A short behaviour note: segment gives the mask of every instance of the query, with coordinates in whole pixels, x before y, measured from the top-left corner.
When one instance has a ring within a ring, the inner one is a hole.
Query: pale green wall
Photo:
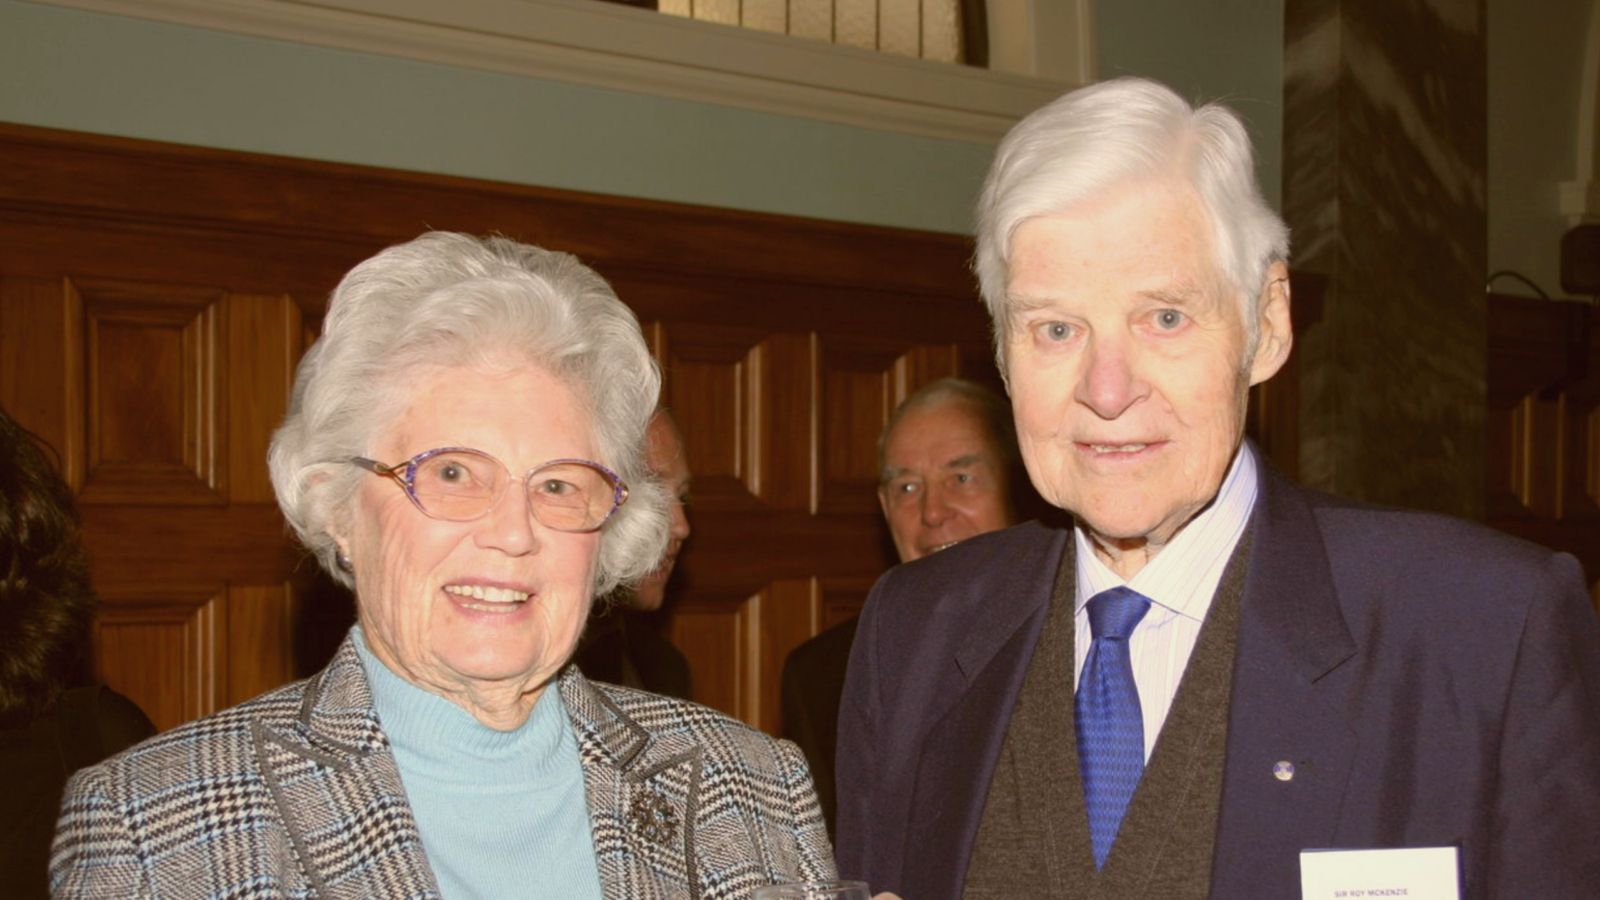
[[[1488,0],[1488,239],[1490,272],[1510,268],[1532,279],[1552,296],[1559,296],[1559,242],[1568,226],[1558,209],[1558,185],[1575,179],[1579,96],[1584,47],[1594,0],[1540,0],[1535,14],[1525,0]],[[1496,280],[1495,290],[1526,295],[1532,292],[1512,279]]]
[[[729,108],[301,45],[8,0],[0,0],[0,121],[623,195],[952,232],[968,231],[973,201],[993,149],[985,144],[925,138]],[[1272,198],[1277,198],[1281,11],[1279,0],[1261,0],[1273,15],[1246,17],[1225,0],[1117,0],[1098,4],[1097,36],[1104,73],[1138,72],[1166,78],[1188,94],[1233,99],[1269,146],[1261,165]],[[1169,23],[1151,30],[1148,20]]]
[[[1192,102],[1222,101],[1245,117],[1257,149],[1257,172],[1266,197],[1275,207],[1280,204],[1282,173],[1283,0],[1097,0],[1095,10],[1099,78],[1139,74],[1165,81]]]
[[[978,143],[924,138],[729,108],[524,78],[0,0],[0,120],[176,142],[643,197],[947,231],[964,231],[991,149]]]

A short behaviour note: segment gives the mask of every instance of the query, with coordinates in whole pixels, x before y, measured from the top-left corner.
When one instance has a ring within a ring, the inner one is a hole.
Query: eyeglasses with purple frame
[[[394,481],[418,510],[431,518],[447,521],[472,521],[487,515],[500,501],[508,484],[515,480],[522,482],[533,517],[547,527],[564,532],[588,532],[602,527],[628,498],[628,487],[615,472],[597,462],[573,458],[551,460],[527,471],[519,480],[504,463],[490,454],[470,447],[443,447],[426,451],[393,466],[363,457],[349,457],[348,462]],[[541,483],[542,491],[535,491],[535,477],[541,474],[568,478],[550,477]],[[419,474],[438,481],[418,486]],[[444,474],[451,469],[459,470],[453,475]],[[469,481],[457,481],[464,474]]]

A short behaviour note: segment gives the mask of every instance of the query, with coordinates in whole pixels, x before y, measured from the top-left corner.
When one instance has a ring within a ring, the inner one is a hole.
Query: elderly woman
[[[381,253],[352,270],[333,294],[322,338],[301,362],[290,410],[270,449],[272,477],[287,520],[328,571],[355,590],[359,622],[321,674],[162,735],[74,778],[64,801],[51,868],[57,896],[584,897],[742,897],[770,882],[831,877],[834,868],[809,774],[797,750],[701,706],[588,681],[568,662],[594,597],[651,571],[668,540],[664,491],[646,475],[642,445],[660,383],[635,319],[601,278],[571,257],[504,240],[434,232]]]

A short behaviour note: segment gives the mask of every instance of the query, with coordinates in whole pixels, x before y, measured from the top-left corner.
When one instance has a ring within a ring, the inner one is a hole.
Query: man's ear
[[[1250,384],[1254,386],[1267,380],[1279,371],[1288,358],[1293,342],[1290,312],[1291,304],[1289,273],[1286,264],[1280,261],[1269,266],[1260,295],[1255,306],[1259,331],[1254,354],[1250,364]]]

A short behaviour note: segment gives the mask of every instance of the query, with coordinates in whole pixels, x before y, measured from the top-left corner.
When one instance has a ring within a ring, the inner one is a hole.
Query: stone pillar
[[[1480,518],[1483,514],[1486,386],[1486,65],[1484,0],[1285,0],[1284,213],[1292,230],[1291,267],[1328,278],[1320,319],[1297,336],[1300,394],[1300,481],[1347,497]]]

